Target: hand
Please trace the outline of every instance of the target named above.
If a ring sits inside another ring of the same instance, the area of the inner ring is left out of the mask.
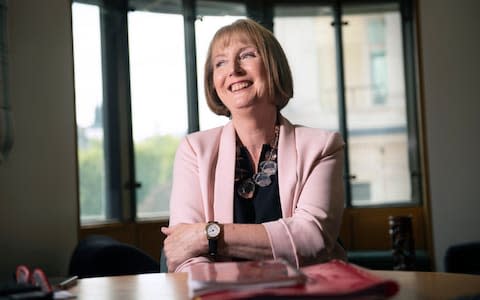
[[[182,263],[188,259],[206,254],[208,251],[208,242],[205,233],[205,228],[206,224],[204,223],[186,224],[182,223],[171,227],[162,227],[161,230],[167,237],[164,241],[164,251],[167,261],[168,270],[172,272]]]

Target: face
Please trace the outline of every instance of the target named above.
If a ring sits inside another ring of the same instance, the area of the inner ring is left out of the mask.
[[[237,37],[232,37],[227,45],[219,41],[212,51],[213,75],[213,80],[216,91],[219,97],[232,114],[233,117],[237,113],[248,111],[254,108],[260,108],[269,105],[275,105],[268,98],[266,75],[262,59],[254,44],[248,40]]]

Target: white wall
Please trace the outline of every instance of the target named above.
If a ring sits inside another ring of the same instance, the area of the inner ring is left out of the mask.
[[[0,280],[10,277],[16,265],[22,263],[34,267],[43,267],[48,275],[66,275],[70,256],[77,241],[77,222],[75,135],[73,69],[70,0],[50,0],[46,1],[26,0],[9,0],[7,13],[8,31],[10,97],[14,120],[14,143],[12,151],[6,161],[0,165]]]
[[[446,248],[453,244],[475,240],[480,241],[480,83],[480,0],[470,0],[450,1],[446,0],[420,0],[419,4],[422,45],[421,57],[423,64],[424,99],[426,114],[426,129],[428,150],[434,246],[436,254],[437,270],[444,270],[443,260]]]

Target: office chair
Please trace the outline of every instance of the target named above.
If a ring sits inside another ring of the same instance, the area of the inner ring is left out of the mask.
[[[121,275],[130,275],[146,273],[153,273],[160,272],[160,264],[145,252],[129,244],[123,243],[109,237],[100,235],[92,235],[80,241],[73,252],[70,262],[69,269],[69,275],[76,275],[82,278]]]
[[[453,245],[448,248],[445,255],[445,272],[458,273],[475,274],[480,275],[480,241],[475,241]]]

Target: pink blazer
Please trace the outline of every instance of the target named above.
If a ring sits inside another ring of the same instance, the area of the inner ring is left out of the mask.
[[[282,258],[298,267],[335,258],[345,259],[345,252],[337,242],[344,206],[343,165],[343,149],[344,143],[339,133],[293,125],[286,119],[281,117],[278,150],[278,174],[282,219],[275,221],[264,223],[275,259]],[[183,139],[177,151],[174,165],[173,182],[170,204],[170,226],[183,223],[207,222],[213,220],[223,223],[233,223],[233,195],[235,161],[235,130],[231,122],[224,126],[191,134]],[[198,257],[187,260],[174,271],[182,271],[185,267],[198,262],[208,262],[206,257]]]

